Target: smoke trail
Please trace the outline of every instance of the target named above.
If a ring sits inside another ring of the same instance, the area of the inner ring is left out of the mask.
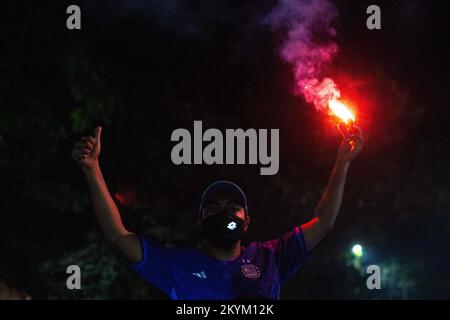
[[[275,31],[280,31],[284,35],[280,49],[280,56],[286,62],[292,65],[295,78],[294,94],[302,94],[307,101],[314,104],[318,110],[326,110],[329,101],[340,97],[340,92],[332,78],[320,78],[324,67],[329,64],[338,51],[338,47],[334,40],[337,31],[333,28],[333,23],[338,16],[338,10],[327,0],[280,0],[272,12],[266,17],[265,22]]]

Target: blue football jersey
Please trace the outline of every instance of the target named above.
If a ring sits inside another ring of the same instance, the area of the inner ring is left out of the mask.
[[[212,258],[197,250],[167,248],[156,244],[151,240],[139,234],[143,258],[139,263],[130,265],[132,269],[145,279],[149,283],[155,286],[164,292],[173,300],[225,300],[258,298],[279,299],[281,285],[295,274],[303,264],[311,258],[310,252],[307,250],[301,227],[296,228],[277,239],[264,242],[254,242],[242,248],[240,256],[234,260],[223,261]]]

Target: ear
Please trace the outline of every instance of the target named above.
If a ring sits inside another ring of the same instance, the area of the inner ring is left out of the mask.
[[[248,229],[251,222],[251,218],[247,215],[246,214],[245,221],[244,230],[247,231],[247,229]]]

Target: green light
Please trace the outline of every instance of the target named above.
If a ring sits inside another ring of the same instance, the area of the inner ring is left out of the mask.
[[[357,257],[361,257],[363,254],[363,249],[361,245],[357,244],[355,244],[352,248],[352,250],[353,254]]]

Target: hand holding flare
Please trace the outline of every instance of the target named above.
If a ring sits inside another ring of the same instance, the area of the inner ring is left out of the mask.
[[[362,132],[360,128],[354,125],[355,117],[348,107],[340,101],[336,100],[331,100],[329,103],[329,114],[333,116],[338,117],[340,121],[337,125],[337,127],[343,138],[344,139],[341,144],[339,148],[337,161],[340,163],[350,163],[359,153],[363,147],[364,141]]]

